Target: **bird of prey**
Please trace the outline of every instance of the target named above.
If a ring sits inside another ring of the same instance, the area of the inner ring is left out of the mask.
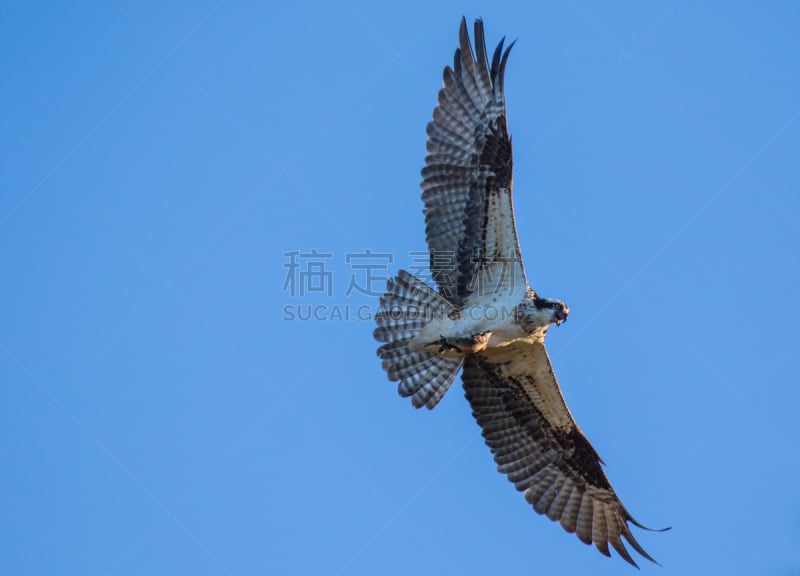
[[[527,283],[517,237],[512,198],[512,147],[506,120],[504,73],[513,42],[504,51],[502,39],[489,61],[481,19],[474,23],[475,52],[463,18],[453,66],[444,68],[443,85],[427,131],[427,155],[421,184],[432,277],[439,291],[404,270],[388,281],[373,335],[382,344],[377,351],[390,380],[398,382],[399,395],[410,397],[414,407],[435,408],[461,369],[464,391],[500,472],[506,474],[536,512],[560,523],[564,529],[609,557],[609,543],[629,564],[636,565],[621,538],[647,559],[655,562],[635,539],[628,523],[643,528],[624,507],[603,471],[601,458],[573,419],[560,390],[543,341],[550,327],[567,321],[569,309],[563,301],[540,297]]]

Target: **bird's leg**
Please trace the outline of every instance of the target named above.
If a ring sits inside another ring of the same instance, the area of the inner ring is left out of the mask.
[[[456,346],[450,343],[445,336],[441,336],[438,342],[439,346],[439,353],[442,354],[448,351],[453,350],[458,352],[462,351]]]
[[[476,353],[485,350],[488,344],[492,332],[489,331],[478,334],[474,334],[469,336],[463,337],[448,338],[442,335],[438,341],[440,354],[453,350],[462,353]]]

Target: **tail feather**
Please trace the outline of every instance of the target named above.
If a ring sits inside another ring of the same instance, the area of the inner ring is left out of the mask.
[[[420,320],[405,322],[399,322],[390,320],[382,317],[380,312],[376,318],[378,326],[373,332],[375,339],[381,342],[392,342],[398,340],[408,340],[414,337],[428,323]],[[381,322],[386,322],[386,325],[381,325]]]
[[[400,395],[406,397],[410,396],[414,407],[425,406],[430,409],[435,407],[450,387],[463,363],[463,357],[455,358],[445,358],[427,353],[413,353],[421,358],[413,368],[417,369],[401,380],[398,389]]]
[[[406,271],[400,271],[397,277],[387,282],[387,292],[381,299],[381,310],[376,316],[377,327],[374,332],[375,339],[384,343],[377,352],[390,380],[398,382],[398,393],[404,397],[411,397],[412,404],[417,408],[425,406],[431,410],[439,402],[451,385],[463,363],[463,357],[444,357],[437,354],[409,349],[409,342],[432,320],[440,317],[452,309],[452,305],[444,298],[427,285]]]

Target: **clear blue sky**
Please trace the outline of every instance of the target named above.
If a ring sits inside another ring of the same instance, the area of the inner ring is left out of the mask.
[[[641,564],[652,574],[800,574],[800,436],[798,432],[800,185],[800,8],[797,3],[626,2],[600,8],[596,2],[419,2],[387,4],[342,0],[295,5],[221,0],[161,4],[123,1],[86,4],[4,2],[0,9],[0,575],[54,574],[334,574],[633,574],[620,558],[607,559],[532,510],[495,467],[458,385],[433,412],[414,410],[384,377],[364,311],[373,311],[382,277],[417,264],[425,244],[419,185],[425,137],[444,66],[452,60],[460,17],[484,17],[491,46],[502,36],[518,40],[507,69],[508,115],[514,141],[516,214],[529,280],[540,294],[568,302],[571,320],[548,336],[555,368],[575,417],[607,463],[608,475],[635,518],[653,527],[674,526],[667,534],[635,533],[665,568]]]

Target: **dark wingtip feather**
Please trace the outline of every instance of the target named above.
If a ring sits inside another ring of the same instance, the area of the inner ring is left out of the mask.
[[[633,566],[639,569],[638,565],[627,550],[618,535],[614,538],[610,539],[610,543],[617,553],[626,561]]]
[[[608,542],[604,540],[600,540],[595,542],[595,546],[600,553],[607,557],[611,557],[611,554],[608,548]]]
[[[493,54],[491,66],[491,71],[493,79],[494,78],[498,69],[500,60],[503,53],[502,51],[505,39],[503,36],[499,42]]]
[[[624,511],[626,520],[641,529],[651,532],[665,532],[671,530],[672,528],[671,526],[663,528],[657,529],[651,528],[640,523],[625,509]]]
[[[498,77],[502,86],[503,77],[504,79],[505,70],[509,55],[516,42],[514,39],[508,46],[503,53],[502,59],[501,59],[498,72]]]
[[[516,39],[509,44],[504,51],[505,37],[502,37],[494,51],[489,68],[490,76],[492,83],[502,89],[506,64],[511,50],[516,43]],[[474,23],[475,53],[480,64],[489,65],[488,56],[486,45],[484,27],[482,19],[478,18]],[[462,49],[464,49],[465,43],[464,35],[466,35],[466,45],[471,47],[469,44],[469,37],[466,33],[466,26],[464,18],[462,16],[462,26],[460,32]]]
[[[502,37],[493,54],[491,65],[491,74],[492,82],[502,90],[503,88],[505,70],[509,55],[517,40],[512,41],[504,50],[505,37]]]
[[[466,17],[463,15],[459,27],[459,44],[462,48],[464,45],[464,38],[468,38],[468,33]]]
[[[488,64],[488,59],[485,38],[483,24],[482,20],[476,19],[474,26],[475,49],[478,62],[481,67],[485,67],[487,72],[489,71]]]
[[[639,528],[651,532],[666,532],[671,530],[672,528],[671,526],[663,528],[657,529],[651,528],[641,524],[632,518],[629,518],[632,524],[633,524]]]
[[[473,29],[477,37],[478,34],[483,35],[484,31],[484,27],[482,18],[478,17],[474,21]],[[465,26],[466,28],[466,24],[464,24]]]
[[[467,28],[466,19],[462,17],[462,21],[459,30],[459,43],[461,48],[463,52],[468,53],[472,56],[472,47],[471,42]]]
[[[629,530],[627,530],[621,534],[630,545],[642,556],[655,564],[661,567],[661,564],[651,557],[638,542]]]

